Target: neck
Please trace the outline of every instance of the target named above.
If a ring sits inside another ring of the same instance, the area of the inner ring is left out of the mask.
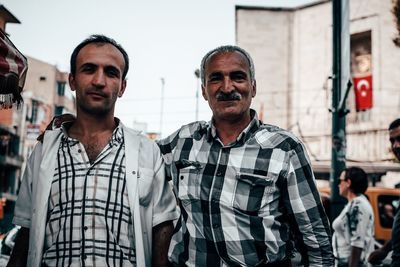
[[[242,119],[237,121],[231,121],[220,119],[214,119],[214,125],[216,128],[218,136],[224,145],[226,145],[235,141],[241,133],[249,124],[251,120],[250,114],[249,114]]]
[[[71,137],[80,139],[86,137],[95,136],[100,133],[110,132],[110,136],[117,125],[114,118],[113,113],[105,116],[97,116],[90,114],[85,113],[78,110],[76,120],[71,126],[68,132]]]
[[[350,191],[349,191],[346,197],[348,201],[349,202],[353,200],[353,199],[357,197],[358,196],[354,193]]]

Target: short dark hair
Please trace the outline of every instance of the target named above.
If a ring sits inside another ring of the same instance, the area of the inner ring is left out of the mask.
[[[389,129],[387,130],[392,130],[400,126],[400,118],[399,118],[395,120],[389,125]]]
[[[345,172],[345,178],[346,180],[350,180],[351,182],[350,188],[352,192],[358,195],[359,194],[364,194],[368,187],[368,179],[367,175],[364,170],[358,167],[349,167],[344,170]]]
[[[122,75],[122,80],[125,80],[127,73],[129,69],[129,58],[127,53],[121,45],[119,44],[113,39],[103,35],[95,34],[90,36],[75,47],[71,56],[70,61],[70,70],[72,75],[74,76],[76,72],[76,62],[78,54],[82,48],[88,45],[93,43],[104,44],[110,44],[117,48],[122,54],[125,62],[124,63],[124,69]]]

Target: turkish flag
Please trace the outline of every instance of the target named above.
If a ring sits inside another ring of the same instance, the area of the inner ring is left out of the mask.
[[[353,77],[354,86],[355,98],[356,109],[357,111],[370,109],[373,107],[372,76],[373,75],[367,75],[369,76],[357,77]]]

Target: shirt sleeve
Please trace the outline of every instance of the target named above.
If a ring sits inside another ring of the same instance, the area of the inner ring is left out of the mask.
[[[37,151],[39,146],[36,146],[33,152],[28,159],[24,172],[21,183],[17,200],[15,205],[13,223],[26,228],[30,228],[31,223],[32,209],[32,184],[35,167],[35,163],[38,164],[41,162],[36,158],[40,153]]]
[[[365,248],[365,239],[367,236],[365,233],[367,232],[368,226],[369,221],[371,220],[370,215],[363,207],[359,201],[355,200],[348,213],[349,227],[351,236],[350,241],[351,246],[359,248]]]
[[[334,261],[331,242],[331,236],[329,222],[324,210],[316,185],[315,180],[310,161],[303,145],[299,142],[296,147],[289,152],[289,160],[287,178],[287,197],[285,198],[286,192],[283,192],[285,205],[289,213],[289,219],[291,223],[291,230],[296,238],[295,239],[296,247],[302,256],[302,260],[305,266],[334,266]]]
[[[173,160],[173,151],[178,141],[179,137],[179,130],[178,130],[166,138],[157,141],[157,145],[158,145],[165,164],[165,171],[166,179],[170,182],[172,178],[171,171],[171,167]]]
[[[153,195],[152,193],[153,201],[153,227],[163,222],[168,221],[172,221],[178,218],[179,214],[177,210],[177,203],[174,195],[171,186],[166,178],[165,165],[162,157],[158,148],[156,148],[155,163],[154,171],[153,188]]]

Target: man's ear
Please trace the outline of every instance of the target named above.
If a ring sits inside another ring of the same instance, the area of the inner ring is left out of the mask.
[[[121,88],[118,94],[118,97],[122,97],[124,93],[126,88],[127,82],[126,80],[123,80],[121,86]]]
[[[72,91],[75,91],[76,89],[75,84],[74,75],[70,73],[68,78],[70,87]]]
[[[257,92],[256,87],[256,81],[255,79],[252,85],[252,97],[254,98],[256,95],[256,90]]]
[[[205,87],[203,85],[201,86],[202,90],[202,95],[205,100],[208,101],[208,98],[205,91]]]

